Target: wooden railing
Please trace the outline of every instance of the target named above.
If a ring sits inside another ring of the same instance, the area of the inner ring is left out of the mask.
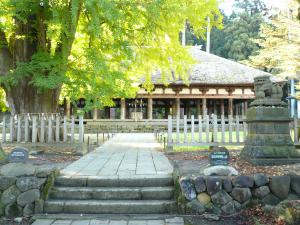
[[[22,143],[20,142],[31,143],[39,143],[68,142],[72,143],[76,142],[83,143],[84,137],[84,126],[83,117],[81,116],[77,120],[73,115],[69,120],[66,116],[62,117],[58,114],[18,114],[20,115],[8,116],[4,116],[1,125],[2,132],[1,139],[2,143],[13,142]]]
[[[232,146],[237,145],[244,145],[244,142],[247,135],[247,124],[245,121],[245,119],[240,116],[234,117],[230,116],[226,118],[222,115],[219,119],[216,115],[203,117],[199,115],[197,120],[192,114],[191,119],[187,119],[187,115],[183,119],[177,118],[172,118],[172,116],[168,116],[168,123],[167,146],[168,148],[172,148],[174,146],[209,146],[228,145]],[[295,119],[290,125],[291,130],[291,134],[293,137],[295,145],[299,145],[299,121]]]

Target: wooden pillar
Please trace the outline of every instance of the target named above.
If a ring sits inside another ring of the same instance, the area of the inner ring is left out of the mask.
[[[233,115],[233,100],[234,99],[230,98],[228,100],[228,115]]]
[[[221,115],[224,116],[225,112],[224,107],[224,99],[221,99],[220,102]]]
[[[207,114],[207,100],[208,99],[204,98],[202,100],[202,116],[206,116]]]
[[[173,118],[176,118],[177,113],[176,110],[176,100],[174,99],[172,103],[172,114]]]
[[[180,116],[180,98],[176,98],[176,115],[179,116]]]
[[[188,119],[192,118],[191,117],[191,111],[190,100],[188,100],[186,106],[186,114]]]
[[[197,100],[196,101],[196,106],[197,112],[197,116],[200,115],[201,115],[201,103],[199,99]]]
[[[213,114],[217,116],[217,100],[214,99],[213,102]]]
[[[248,103],[247,99],[244,103],[244,107],[245,115],[248,109]]]
[[[71,114],[71,105],[69,100],[67,98],[65,102],[66,106],[65,111],[66,109],[65,115],[69,118]]]
[[[153,99],[152,98],[148,98],[147,109],[147,118],[150,120],[154,119],[153,118],[152,114],[153,116]]]
[[[93,120],[97,120],[98,118],[98,109],[97,108],[93,110]]]
[[[125,99],[121,99],[120,103],[121,107],[121,113],[120,118],[121,120],[125,120],[126,118],[126,103]]]

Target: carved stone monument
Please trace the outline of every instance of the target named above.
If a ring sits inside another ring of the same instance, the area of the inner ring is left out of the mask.
[[[300,163],[300,152],[295,147],[290,135],[289,123],[292,119],[290,117],[288,108],[286,108],[287,104],[281,100],[283,94],[282,89],[278,84],[273,84],[268,76],[261,76],[255,78],[254,82],[255,100],[250,104],[250,108],[247,110],[246,119],[248,126],[248,132],[244,147],[240,155],[244,159],[256,165],[281,165],[295,163]]]

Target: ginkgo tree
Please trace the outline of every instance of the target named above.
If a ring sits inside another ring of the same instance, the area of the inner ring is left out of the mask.
[[[92,101],[86,101],[94,107],[111,104],[111,98],[133,96],[136,84],[143,80],[145,87],[151,90],[151,75],[159,70],[162,74],[162,78],[166,84],[173,73],[186,79],[187,62],[191,60],[186,50],[180,46],[178,34],[186,20],[192,24],[197,35],[204,35],[208,16],[212,25],[219,26],[222,19],[219,13],[217,0],[21,0],[0,0],[0,83],[6,93],[7,99],[12,113],[22,113],[57,112],[58,108],[59,97],[62,93],[72,99],[83,97]]]

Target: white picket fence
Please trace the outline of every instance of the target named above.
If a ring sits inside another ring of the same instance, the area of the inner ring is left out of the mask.
[[[210,116],[203,116],[199,115],[197,120],[192,114],[191,119],[187,119],[186,114],[182,120],[178,117],[172,119],[172,116],[168,116],[168,123],[167,146],[168,148],[172,148],[174,146],[209,146],[228,145],[232,146],[237,145],[243,145],[247,134],[247,124],[245,121],[245,119],[240,116],[230,116],[226,118],[222,115],[219,119],[216,115]],[[293,123],[291,123],[291,129],[293,132],[294,140],[295,144],[299,145],[299,124],[297,119],[294,119]]]
[[[57,143],[62,142],[66,143],[68,142],[72,143],[76,142],[83,143],[84,139],[84,127],[83,116],[80,116],[77,120],[73,115],[69,120],[66,116],[62,117],[58,114],[18,114],[20,115],[8,116],[4,116],[0,127],[2,128],[1,137],[2,143],[14,142],[21,143],[51,143],[55,142]]]

